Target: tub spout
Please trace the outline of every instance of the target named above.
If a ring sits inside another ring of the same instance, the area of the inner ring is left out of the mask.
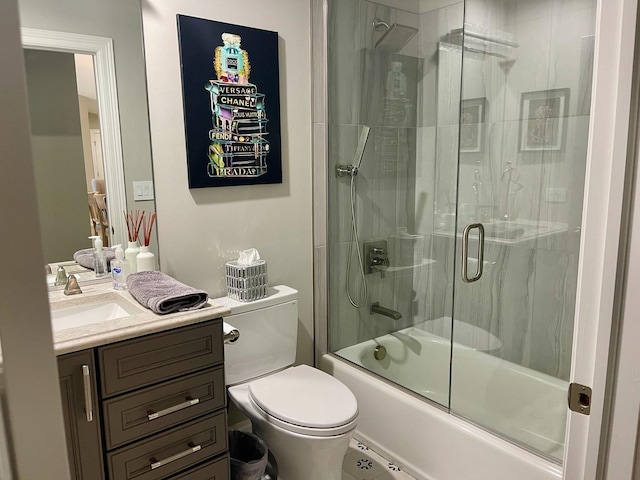
[[[402,318],[402,314],[395,310],[381,306],[378,302],[373,302],[370,307],[370,314],[377,313],[381,315],[386,316],[395,320],[399,320]]]

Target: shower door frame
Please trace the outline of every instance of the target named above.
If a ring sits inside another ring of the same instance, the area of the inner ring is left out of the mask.
[[[563,478],[595,480],[602,462],[601,451],[607,444],[600,439],[609,420],[606,414],[609,407],[606,396],[614,302],[624,191],[630,111],[637,6],[635,0],[598,0],[592,102],[590,116],[589,139],[583,208],[580,252],[570,381],[592,386],[591,414],[587,416],[568,411],[567,430],[563,462]],[[316,364],[328,350],[327,244],[328,120],[327,91],[327,0],[311,0],[311,26],[312,80],[314,251],[314,324]]]
[[[603,460],[601,452],[606,445],[601,439],[603,428],[609,423],[608,412],[610,399],[606,397],[609,369],[611,332],[614,319],[615,291],[627,163],[627,146],[631,114],[631,89],[636,28],[637,5],[635,0],[599,0],[596,19],[596,39],[590,128],[583,208],[581,240],[570,381],[592,387],[591,412],[589,416],[569,411],[564,459],[564,478],[597,479]]]

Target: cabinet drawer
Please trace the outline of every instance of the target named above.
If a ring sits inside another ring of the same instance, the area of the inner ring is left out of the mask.
[[[107,449],[111,449],[208,413],[225,406],[226,402],[226,391],[224,385],[224,374],[222,366],[193,374],[104,401],[103,406],[105,433]]]
[[[159,480],[181,471],[223,452],[227,449],[226,411],[185,424],[171,430],[156,435],[150,439],[140,441],[107,454],[107,461],[109,469],[109,479],[114,480]]]
[[[214,461],[199,465],[187,471],[172,477],[171,480],[228,480],[230,475],[230,460],[228,455],[226,455]]]
[[[97,348],[100,367],[102,392],[105,398],[153,383],[197,370],[213,366],[223,361],[222,323],[220,319],[211,322],[155,334]]]

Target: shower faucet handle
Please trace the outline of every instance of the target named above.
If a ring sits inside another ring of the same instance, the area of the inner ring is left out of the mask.
[[[375,257],[371,259],[371,265],[374,267],[387,267],[389,266],[389,262],[388,258],[384,257]]]
[[[374,273],[380,273],[384,277],[384,272],[390,265],[386,240],[380,240],[382,241],[370,242],[366,242],[363,246],[365,273],[369,274]]]

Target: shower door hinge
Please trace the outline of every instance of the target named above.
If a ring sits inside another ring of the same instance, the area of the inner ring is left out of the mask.
[[[576,383],[572,383],[569,385],[568,396],[568,402],[570,410],[586,415],[590,415],[590,409],[592,390],[590,387]]]

